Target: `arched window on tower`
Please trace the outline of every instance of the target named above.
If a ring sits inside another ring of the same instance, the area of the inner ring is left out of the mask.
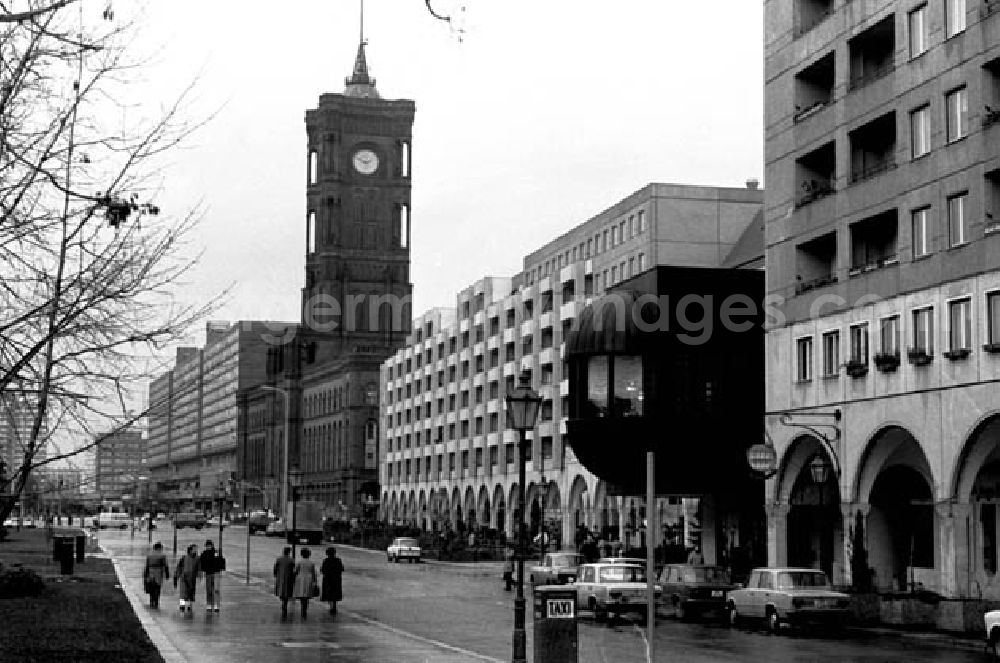
[[[309,152],[308,175],[308,181],[310,185],[318,183],[318,154],[316,150],[312,150]]]
[[[402,177],[407,178],[410,176],[410,142],[405,140],[401,142],[401,173]]]
[[[406,249],[409,245],[410,219],[409,214],[409,206],[405,202],[398,205],[399,221],[399,246]]]
[[[316,238],[316,215],[314,211],[309,211],[307,221],[307,253],[314,253],[316,249],[315,236]]]

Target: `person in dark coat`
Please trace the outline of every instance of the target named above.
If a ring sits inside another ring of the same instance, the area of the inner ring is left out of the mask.
[[[291,547],[283,547],[282,556],[277,559],[274,565],[273,573],[275,578],[275,588],[274,593],[281,601],[281,617],[286,619],[288,602],[293,595],[295,576],[295,563],[291,556]]]
[[[312,553],[307,547],[300,550],[301,560],[295,565],[294,578],[293,597],[299,599],[302,619],[306,620],[309,601],[312,598],[319,595],[318,577],[314,563],[310,558]]]
[[[342,600],[342,576],[344,569],[343,563],[337,555],[334,546],[326,549],[326,558],[321,565],[322,581],[322,588],[320,600],[330,604],[330,614],[337,615],[337,602]]]
[[[206,611],[211,612],[220,612],[220,572],[225,569],[225,563],[221,555],[216,552],[213,540],[207,539],[204,549],[200,556],[200,567],[205,576],[206,598],[207,602]]]
[[[144,584],[147,589],[150,596],[150,607],[158,608],[160,594],[165,580],[168,580],[170,576],[168,565],[165,554],[162,551],[162,544],[158,542],[154,544],[152,552],[147,555],[143,574]]]

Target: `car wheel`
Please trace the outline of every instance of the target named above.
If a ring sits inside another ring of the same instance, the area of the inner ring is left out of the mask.
[[[727,605],[725,613],[726,615],[726,623],[730,628],[734,628],[738,626],[740,617],[734,603],[731,603]]]
[[[674,614],[677,620],[682,621],[686,620],[688,615],[687,614],[686,607],[684,601],[679,599],[675,599],[674,608]]]
[[[777,634],[780,629],[780,618],[777,612],[774,608],[769,608],[767,612],[767,630],[773,634]]]
[[[995,661],[1000,660],[1000,627],[994,627],[991,631],[986,647],[986,650],[991,659]]]

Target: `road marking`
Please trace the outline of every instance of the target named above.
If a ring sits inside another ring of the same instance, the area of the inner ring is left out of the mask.
[[[467,657],[492,663],[506,663],[506,661],[465,649],[437,640],[416,634],[390,625],[375,619],[370,618],[349,610],[340,609],[340,613],[395,634]],[[259,592],[271,595],[270,591],[261,587],[262,584],[253,583],[252,588]]]

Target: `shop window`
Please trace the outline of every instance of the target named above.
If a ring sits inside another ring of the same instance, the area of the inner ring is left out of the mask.
[[[587,370],[587,400],[586,417],[588,418],[608,416],[608,356],[596,356],[589,358]]]
[[[616,356],[614,363],[614,385],[615,415],[621,417],[643,416],[643,386],[642,363],[641,357],[627,356]]]

